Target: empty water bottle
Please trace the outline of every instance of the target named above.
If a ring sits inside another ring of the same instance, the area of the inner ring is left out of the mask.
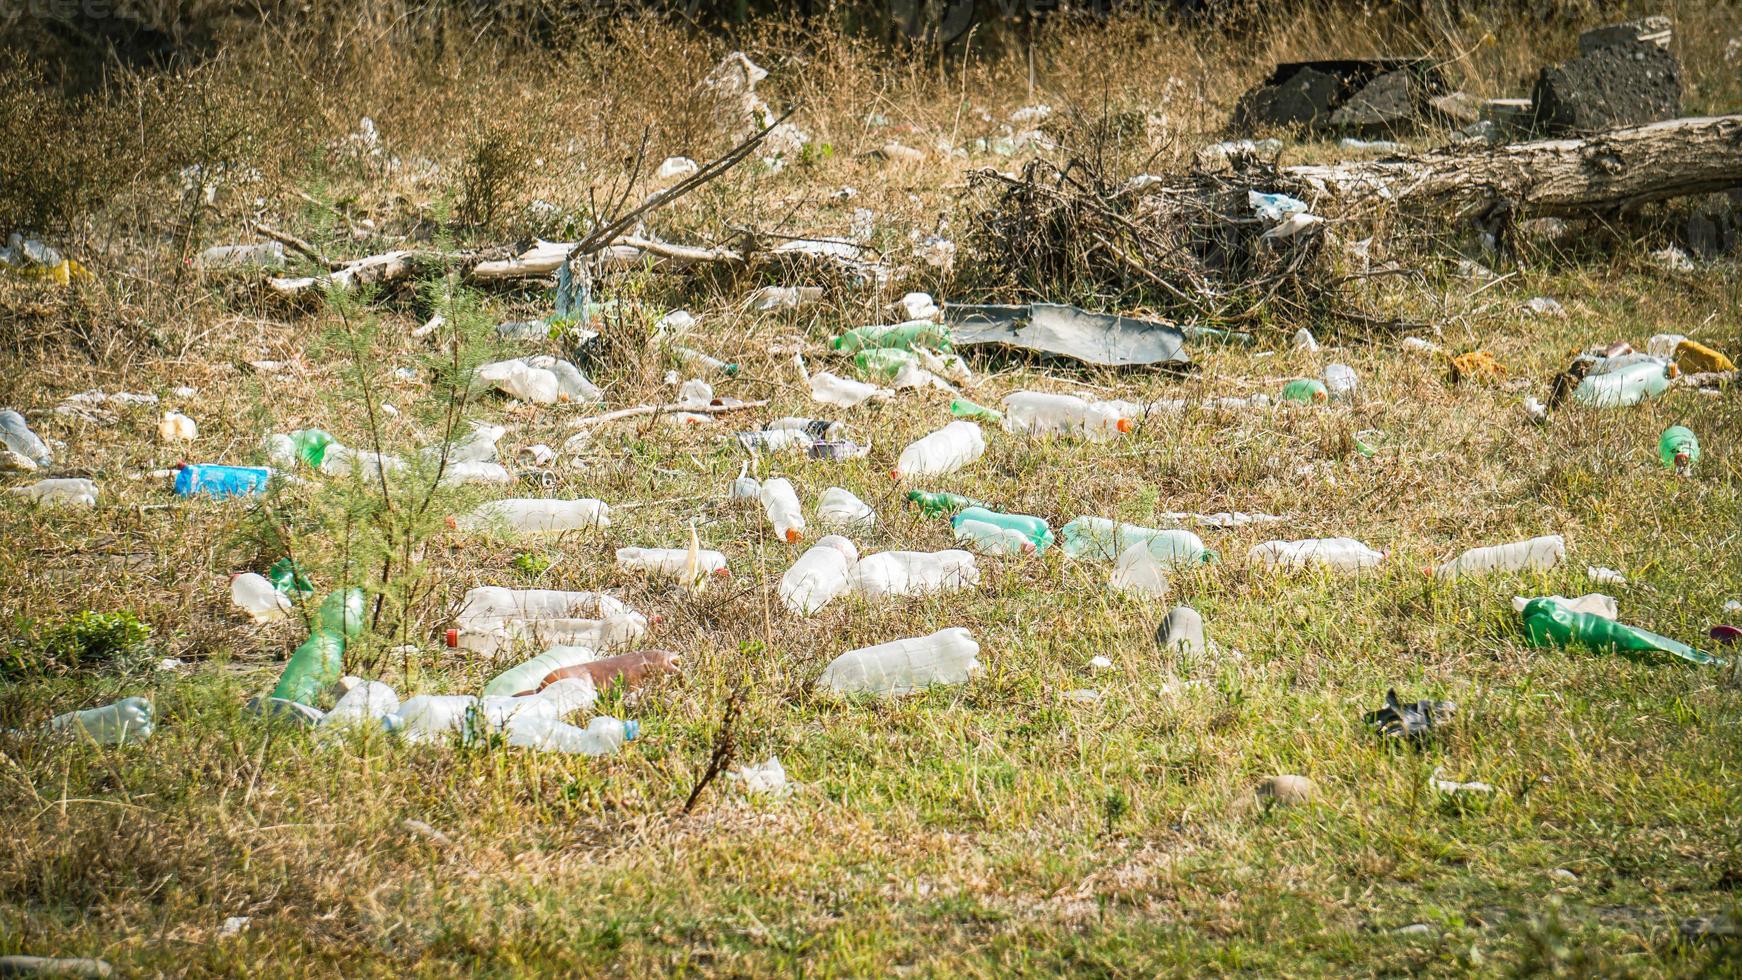
[[[979,426],[971,422],[957,420],[910,444],[903,450],[891,475],[895,479],[921,478],[952,473],[979,459],[985,451],[985,441]]]
[[[366,612],[364,597],[361,589],[338,590],[328,595],[319,608],[317,623],[307,640],[294,651],[271,694],[272,698],[311,706],[328,689],[336,684],[342,675],[346,638],[361,633]]]
[[[1629,626],[1595,614],[1575,611],[1550,598],[1537,598],[1526,603],[1522,612],[1524,629],[1530,642],[1538,646],[1581,644],[1596,649],[1616,649],[1637,652],[1666,652],[1695,664],[1722,666],[1724,661],[1673,639],[1636,627]]]
[[[472,695],[419,695],[403,701],[398,711],[399,727],[402,736],[412,742],[427,742],[438,741],[457,736],[464,738],[470,734],[470,721],[480,699]]]
[[[810,433],[802,429],[774,429],[743,432],[737,433],[735,438],[744,449],[751,452],[767,452],[772,453],[790,450],[804,451],[816,441]]]
[[[639,735],[639,722],[625,721],[608,716],[596,717],[583,729],[544,715],[516,716],[507,729],[509,746],[592,756],[615,754],[627,742]]]
[[[956,542],[965,549],[981,555],[994,556],[1013,556],[1033,554],[1037,549],[1036,544],[1023,532],[1011,527],[1005,527],[969,518],[952,521],[952,530]]]
[[[809,615],[819,610],[850,587],[849,572],[858,560],[858,550],[851,540],[838,535],[828,535],[821,538],[788,569],[780,581],[778,593],[783,605],[795,613]]]
[[[843,378],[828,372],[809,373],[804,364],[801,355],[794,355],[794,362],[811,393],[813,399],[821,403],[845,407],[852,407],[873,399],[887,399],[894,396],[893,390],[854,380]]]
[[[954,417],[974,421],[999,422],[1004,418],[1002,413],[966,399],[957,398],[951,401],[950,412]]]
[[[1622,407],[1634,405],[1663,393],[1677,373],[1673,363],[1651,358],[1599,374],[1588,374],[1573,391],[1573,399],[1579,403],[1595,407]]]
[[[1330,397],[1339,400],[1349,400],[1353,398],[1358,386],[1358,377],[1352,368],[1339,362],[1326,366],[1324,373],[1324,381]]]
[[[219,499],[264,493],[273,471],[264,467],[229,466],[214,464],[187,464],[178,470],[174,483],[174,491],[181,496],[207,495]]]
[[[148,699],[141,697],[130,697],[110,705],[57,715],[48,722],[51,730],[88,738],[101,745],[111,745],[143,740],[151,735],[154,729],[153,705]]]
[[[866,598],[874,599],[954,591],[971,587],[979,582],[980,576],[973,554],[965,550],[951,549],[933,553],[901,551],[882,552],[862,557],[851,569],[849,577],[852,588]]]
[[[1352,571],[1376,567],[1385,556],[1351,537],[1291,541],[1275,540],[1255,545],[1248,553],[1249,560],[1271,566],[1297,569],[1316,567],[1342,571]]]
[[[320,719],[319,726],[327,728],[350,725],[396,727],[400,701],[394,689],[387,684],[375,681],[359,681],[343,694],[330,710]]]
[[[1079,516],[1060,529],[1061,547],[1068,557],[1114,561],[1134,544],[1144,543],[1158,560],[1177,566],[1209,563],[1217,560],[1217,553],[1205,547],[1201,537],[1185,529],[1155,529],[1093,516]]]
[[[815,683],[820,688],[842,693],[865,693],[883,696],[901,696],[917,692],[931,686],[966,683],[979,665],[977,658],[980,648],[966,628],[946,628],[924,637],[907,638],[847,652],[829,663]]]
[[[829,487],[820,497],[816,508],[817,520],[821,525],[835,527],[868,527],[876,524],[876,515],[871,507],[855,495],[841,487]]]
[[[292,606],[290,598],[279,590],[265,577],[256,573],[242,573],[231,578],[231,595],[233,603],[247,613],[256,624],[262,624],[286,618]]]
[[[685,366],[707,369],[718,372],[728,377],[736,377],[740,371],[740,365],[726,362],[700,351],[685,346],[673,346],[672,351]]]
[[[1109,586],[1116,590],[1152,599],[1163,599],[1169,591],[1170,580],[1163,562],[1157,559],[1148,542],[1139,542],[1126,549],[1118,558],[1109,579]]]
[[[819,441],[837,439],[843,437],[846,427],[844,422],[791,416],[777,419],[766,424],[763,428],[767,431],[795,430],[803,432],[813,440]]]
[[[805,522],[797,495],[789,480],[783,478],[775,478],[763,482],[760,497],[765,514],[780,538],[790,544],[796,543],[802,539],[805,528]]]
[[[46,466],[52,462],[52,453],[44,441],[31,429],[22,415],[14,410],[0,410],[0,441],[7,448],[39,466]]]
[[[466,515],[450,519],[450,525],[462,531],[501,530],[516,534],[532,534],[555,533],[587,528],[606,527],[610,525],[609,506],[602,501],[590,498],[567,500],[536,498],[511,498],[485,502]]]
[[[1434,577],[1448,580],[1467,575],[1495,572],[1534,571],[1546,571],[1558,565],[1564,557],[1566,548],[1564,537],[1558,535],[1549,535],[1501,545],[1473,548],[1432,570]]]
[[[1055,537],[1046,519],[1030,515],[1004,513],[978,506],[971,506],[957,512],[952,519],[952,525],[959,528],[963,522],[973,521],[1016,531],[1030,541],[1036,551],[1043,552],[1052,545]]]
[[[728,498],[732,500],[759,500],[761,491],[760,481],[753,477],[748,476],[748,462],[741,465],[740,475],[734,479],[729,488]]]
[[[41,480],[26,486],[11,488],[8,493],[25,497],[39,504],[54,505],[94,506],[100,490],[92,480],[80,478],[56,478]]]
[[[1130,419],[1122,416],[1117,406],[1091,402],[1075,396],[1021,390],[1003,398],[1004,413],[1002,425],[1009,432],[1044,436],[1065,435],[1099,439],[1109,438],[1118,433],[1130,432],[1132,425]]]
[[[644,574],[651,577],[672,579],[691,586],[707,575],[728,576],[729,572],[727,560],[721,552],[712,550],[692,550],[684,548],[653,548],[628,547],[616,549],[615,556],[618,569],[627,572]]]

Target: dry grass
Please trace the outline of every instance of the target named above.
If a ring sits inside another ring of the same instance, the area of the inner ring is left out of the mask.
[[[1310,323],[1331,351],[1198,348],[1199,372],[1186,380],[984,364],[978,402],[1026,387],[1162,399],[1272,391],[1337,359],[1362,375],[1354,404],[1273,413],[1166,416],[1111,444],[1032,443],[989,429],[989,454],[947,487],[1060,523],[1085,513],[1146,522],[1162,511],[1260,510],[1289,517],[1282,536],[1354,535],[1392,554],[1383,573],[1358,580],[1270,576],[1242,559],[1273,528],[1201,532],[1227,559],[1174,582],[1237,661],[1179,661],[1152,646],[1162,607],[1109,594],[1104,566],[1061,559],[983,560],[984,583],[970,593],[873,605],[847,600],[800,620],[773,603],[772,585],[794,556],[756,512],[718,503],[742,456],[723,434],[642,419],[612,425],[551,493],[629,503],[610,530],[532,546],[433,533],[381,633],[359,643],[352,664],[408,693],[472,692],[501,665],[446,655],[435,643],[454,599],[474,584],[610,589],[665,618],[654,639],[686,654],[686,677],[612,710],[642,719],[645,737],[610,759],[312,738],[243,719],[240,704],[269,685],[300,629],[248,627],[229,605],[226,578],[280,555],[278,524],[322,587],[364,574],[367,492],[322,482],[288,491],[273,509],[182,501],[140,474],[185,459],[251,461],[263,432],[319,425],[350,445],[369,445],[356,371],[402,412],[381,430],[389,451],[410,452],[442,424],[436,367],[450,356],[409,339],[440,285],[377,297],[360,315],[378,325],[361,360],[346,356],[332,306],[283,307],[246,282],[193,273],[179,259],[207,243],[244,239],[255,215],[343,256],[373,252],[395,238],[484,241],[563,230],[527,207],[537,198],[577,215],[628,180],[645,133],[650,157],[710,155],[732,142],[690,92],[725,48],[649,21],[627,21],[542,57],[476,46],[415,52],[363,36],[335,57],[281,42],[239,47],[184,77],[131,79],[84,108],[128,166],[60,240],[100,271],[100,282],[64,291],[0,281],[0,342],[27,367],[0,375],[0,402],[23,408],[104,491],[95,511],[36,510],[0,501],[0,617],[15,641],[85,609],[134,611],[183,671],[37,678],[0,689],[0,730],[136,693],[155,698],[161,729],[146,744],[106,750],[0,733],[0,951],[105,956],[125,973],[402,975],[888,973],[1729,975],[1735,948],[1682,945],[1674,921],[1736,905],[1741,703],[1733,674],[1524,645],[1507,602],[1515,593],[1586,593],[1585,564],[1624,569],[1623,619],[1694,639],[1742,589],[1742,406],[1685,391],[1625,412],[1568,411],[1537,429],[1517,409],[1578,346],[1675,330],[1735,352],[1742,346],[1742,276],[1733,260],[1666,275],[1647,259],[1654,233],[1590,236],[1573,255],[1536,247],[1492,287],[1448,276],[1446,254],[1402,249],[1424,278],[1369,283],[1368,303],[1437,326],[1448,349],[1488,349],[1529,387],[1448,386],[1440,363]],[[1217,129],[1238,93],[1273,58],[1411,48],[1448,56],[1473,92],[1513,93],[1529,65],[1570,50],[1574,29],[1464,19],[1432,29],[1314,12],[1245,43],[1141,22],[1042,31],[1033,93],[1020,48],[963,60],[891,62],[866,44],[759,27],[743,43],[772,73],[764,93],[834,153],[775,173],[736,172],[653,222],[677,241],[723,241],[735,230],[845,234],[856,206],[875,211],[877,243],[899,258],[911,231],[960,233],[963,168],[1012,164],[989,155],[889,167],[858,155],[894,138],[918,148],[994,135],[1012,108],[1042,101],[1091,119],[1104,106],[1153,108],[1168,119],[1131,158],[1178,162]],[[829,334],[878,319],[906,281],[787,314],[743,313],[741,278],[628,276],[603,283],[603,295],[697,313],[700,345],[746,367],[721,393],[774,400],[767,415],[818,414],[788,364],[799,344],[818,368]],[[877,448],[864,462],[779,461],[808,505],[829,485],[849,487],[879,510],[862,550],[947,547],[948,527],[903,510],[884,473],[901,446],[944,420],[947,396],[909,391],[889,405],[840,413]],[[895,703],[834,703],[807,690],[820,666],[845,649],[959,623],[975,631],[986,670],[970,684]],[[676,542],[692,516],[734,567],[733,583],[695,597],[623,579],[610,565],[615,546]],[[802,789],[787,801],[747,800],[719,782],[682,816],[729,696],[748,689],[736,730],[746,760],[778,754]],[[1417,569],[1468,546],[1550,532],[1569,537],[1569,566],[1550,574],[1434,586]],[[455,224],[467,149],[490,130],[524,141],[534,161],[489,229]],[[201,423],[195,447],[159,446],[147,409],[102,426],[45,414],[61,397],[94,387],[155,391]],[[1463,706],[1446,740],[1418,753],[1383,746],[1359,722],[1390,686]],[[1734,9],[1678,11],[1697,110],[1735,105],[1723,44],[1742,30]],[[466,414],[510,426],[503,448],[562,441],[579,411],[511,407],[488,396]],[[664,357],[619,355],[595,372],[613,407],[664,398]],[[179,192],[180,167],[212,158],[256,168],[260,179],[197,210]],[[1245,803],[1252,783],[1278,771],[1308,774],[1322,787],[1319,805],[1266,812]],[[1673,421],[1693,426],[1707,450],[1698,476],[1677,480],[1655,465],[1655,434]],[[477,294],[477,328],[546,311],[546,289]],[[1488,806],[1453,808],[1425,788],[1433,768],[1502,787]],[[366,113],[382,133],[384,156],[358,155],[341,141]],[[1539,293],[1560,298],[1567,320],[1531,319],[1518,305]],[[1383,431],[1376,457],[1350,453],[1353,433]],[[529,549],[554,559],[536,575],[512,563]],[[77,141],[46,114],[35,139]],[[404,828],[407,818],[442,830],[447,846]],[[217,936],[232,915],[254,917],[240,937]],[[263,358],[292,365],[272,376],[242,366]],[[1087,686],[1104,694],[1093,706],[1062,697]],[[949,279],[915,279],[954,299]],[[1427,922],[1433,938],[1391,934]]]

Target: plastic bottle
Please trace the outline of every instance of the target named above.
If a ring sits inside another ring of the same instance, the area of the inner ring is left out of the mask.
[[[1184,529],[1155,529],[1093,516],[1079,516],[1060,529],[1061,546],[1067,557],[1115,560],[1134,544],[1145,543],[1158,561],[1178,566],[1215,562],[1218,557],[1215,551],[1206,548],[1201,538],[1194,533]]]
[[[962,495],[945,492],[930,492],[914,490],[906,492],[907,501],[917,506],[922,515],[930,517],[951,516],[965,508],[985,505],[978,501]]]
[[[639,722],[623,721],[610,716],[600,716],[591,720],[585,729],[542,715],[516,716],[508,727],[508,742],[510,746],[591,756],[601,756],[617,753],[626,742],[634,740],[639,735]]]
[[[496,485],[512,483],[512,477],[501,463],[486,461],[451,461],[442,468],[440,486],[452,486],[468,484],[489,484]]]
[[[873,599],[952,591],[968,588],[979,583],[980,575],[973,555],[965,550],[951,549],[934,553],[902,551],[882,552],[862,557],[850,570],[849,579],[853,589],[867,598]]]
[[[352,449],[335,442],[326,447],[319,469],[322,474],[334,477],[356,476],[365,481],[377,481],[381,473],[396,474],[404,471],[404,461],[398,457],[373,451]]]
[[[268,569],[265,576],[272,584],[274,588],[288,596],[312,594],[315,590],[312,584],[302,573],[292,558],[284,557],[273,563]]]
[[[1674,374],[1674,365],[1654,359],[1648,359],[1610,372],[1586,376],[1573,391],[1573,399],[1581,404],[1596,407],[1622,407],[1634,405],[1663,393],[1667,389]]]
[[[1305,403],[1324,402],[1328,400],[1329,394],[1325,384],[1315,379],[1297,379],[1287,383],[1280,394],[1281,400],[1286,402]]]
[[[247,613],[255,624],[269,623],[286,617],[292,606],[290,598],[280,591],[265,577],[256,573],[244,573],[231,577],[231,596],[233,603]]]
[[[502,426],[473,423],[471,430],[465,435],[444,445],[439,444],[427,447],[421,451],[421,455],[432,464],[441,461],[445,449],[447,463],[451,467],[456,464],[480,462],[496,462],[499,457],[497,444],[507,430]]]
[[[940,311],[933,297],[928,292],[907,292],[896,305],[907,321],[934,319]]]
[[[957,420],[910,444],[903,451],[890,475],[897,480],[944,475],[954,472],[979,459],[985,452],[985,441],[979,426],[971,422]]]
[[[748,462],[741,465],[740,475],[732,481],[728,491],[728,500],[759,500],[761,491],[760,481],[753,477],[748,476]]]
[[[174,492],[185,497],[201,494],[221,499],[233,496],[263,493],[273,472],[269,468],[233,466],[210,464],[188,464],[178,470],[174,483]]]
[[[286,262],[283,244],[276,241],[253,243],[211,246],[201,252],[196,259],[196,265],[202,268],[236,268],[250,266],[275,269],[284,267]]]
[[[943,351],[950,350],[952,338],[949,327],[924,319],[916,319],[893,325],[874,325],[851,329],[832,339],[831,348],[847,354],[876,349],[895,349],[909,351],[918,346]]]
[[[1030,515],[1004,513],[978,506],[971,506],[957,512],[952,519],[952,525],[957,528],[965,521],[974,521],[1016,531],[1032,543],[1036,551],[1044,553],[1055,541],[1054,535],[1046,519]]]
[[[1636,652],[1666,652],[1696,664],[1722,666],[1724,661],[1672,639],[1637,627],[1628,626],[1595,614],[1575,611],[1549,598],[1536,598],[1525,604],[1522,615],[1524,628],[1530,642],[1535,646],[1566,645],[1576,642],[1597,649],[1617,649]]]
[[[788,450],[805,450],[815,442],[814,437],[802,429],[777,429],[775,430],[762,430],[736,433],[736,438],[740,445],[749,452],[778,452]]]
[[[817,521],[825,526],[842,527],[868,527],[876,524],[876,515],[871,507],[849,491],[840,487],[830,487],[820,496],[816,509]]]
[[[1351,538],[1339,537],[1291,541],[1275,540],[1255,545],[1248,553],[1249,560],[1271,566],[1299,569],[1314,566],[1343,571],[1358,570],[1376,567],[1386,556]]]
[[[466,515],[450,519],[451,526],[464,531],[502,529],[515,534],[533,534],[556,533],[580,529],[610,526],[609,506],[602,501],[590,498],[571,500],[536,498],[510,498],[485,502]]]
[[[694,555],[695,567],[690,569],[691,553],[687,548],[652,548],[626,547],[615,550],[617,568],[624,572],[645,574],[651,577],[668,578],[691,584],[705,575],[729,576],[726,557],[720,552],[712,550],[698,550]]]
[[[558,671],[594,662],[602,658],[597,652],[589,647],[564,645],[554,647],[499,674],[486,684],[482,692],[485,697],[519,696],[534,693],[544,686],[546,677]]]
[[[1009,432],[1041,436],[1066,435],[1100,439],[1110,438],[1116,433],[1130,432],[1132,425],[1130,419],[1120,416],[1114,407],[1092,403],[1075,396],[1028,391],[1019,391],[1003,398],[1004,413],[1002,427]]]
[[[799,501],[790,481],[783,477],[763,481],[760,498],[765,513],[780,538],[790,544],[794,544],[803,539],[805,522]]]
[[[802,286],[798,287],[778,286],[769,285],[758,289],[747,298],[746,305],[753,310],[764,312],[782,309],[791,309],[821,300],[824,294],[823,287]]]
[[[517,590],[496,586],[485,586],[469,590],[462,598],[456,620],[461,623],[510,619],[552,619],[581,616],[604,617],[633,612],[632,608],[616,597],[599,592],[534,589]]]
[[[828,372],[821,372],[807,376],[807,380],[813,399],[821,403],[851,408],[871,399],[883,400],[894,396],[894,392],[890,389],[859,381],[843,378]]]
[[[51,719],[49,723],[51,730],[89,738],[101,745],[110,745],[140,741],[150,736],[154,729],[153,704],[148,699],[141,697],[130,697],[110,705],[62,714]]]
[[[957,398],[951,401],[950,410],[953,417],[967,420],[991,422],[1000,422],[1003,418],[1003,413],[993,409],[985,407],[966,399]]]
[[[843,435],[846,426],[843,422],[802,417],[783,417],[767,423],[762,429],[769,432],[795,430],[803,432],[813,440],[831,440],[839,438]]]
[[[903,696],[936,685],[965,683],[979,666],[977,659],[980,648],[966,628],[956,627],[944,629],[923,637],[907,638],[847,652],[830,663],[815,682],[817,687],[841,693],[865,693],[883,696]]]
[[[26,486],[11,488],[10,493],[26,497],[39,504],[50,505],[61,505],[94,506],[100,490],[93,481],[81,478],[56,478],[41,480]]]
[[[857,548],[851,540],[838,535],[828,535],[821,538],[798,559],[783,575],[778,588],[779,599],[788,610],[801,615],[809,615],[818,611],[850,587],[850,572],[859,559]]]
[[[921,367],[918,357],[912,352],[896,348],[873,348],[858,351],[853,357],[853,364],[868,376],[879,380],[888,381],[897,377],[903,373]]]
[[[385,683],[348,678],[356,682],[319,721],[319,727],[329,727],[351,725],[397,727],[398,719],[387,722],[400,712],[400,701],[394,689]]]
[[[1548,535],[1500,545],[1474,548],[1432,570],[1432,575],[1443,580],[1454,579],[1464,575],[1531,570],[1546,571],[1558,565],[1564,557],[1566,548],[1564,537],[1560,535]]]
[[[1694,433],[1686,427],[1677,425],[1665,429],[1659,439],[1658,450],[1662,464],[1679,472],[1688,472],[1699,461],[1701,453],[1698,441]]]
[[[343,658],[347,637],[361,632],[365,615],[364,598],[361,589],[333,591],[320,605],[317,624],[307,639],[293,652],[270,697],[312,706],[327,689],[337,684],[343,672]]]
[[[653,678],[681,673],[681,657],[674,652],[657,649],[641,649],[633,652],[582,663],[575,663],[553,669],[540,682],[542,690],[568,679],[584,679],[602,692],[618,687],[632,691]]]
[[[275,462],[287,466],[295,462],[317,469],[321,466],[328,448],[336,442],[331,435],[320,429],[294,430],[283,436],[274,436],[273,440],[282,439],[283,453],[289,458],[281,460],[278,454],[269,443],[269,453]]]
[[[1648,339],[1647,350],[1649,356],[1666,359],[1673,358],[1679,345],[1688,338],[1684,335],[1678,334],[1657,334]]]
[[[1337,400],[1349,400],[1353,398],[1358,388],[1358,377],[1352,368],[1340,363],[1334,363],[1326,366],[1324,373],[1324,380],[1329,396]]]
[[[479,367],[474,374],[476,378],[519,400],[541,404],[597,402],[603,399],[603,392],[595,386],[571,363],[546,355],[540,355],[490,363]]]
[[[426,742],[437,741],[456,733],[464,737],[470,733],[472,715],[480,700],[474,695],[420,695],[405,700],[399,708],[400,732],[410,742]]]
[[[969,518],[952,520],[952,531],[958,545],[979,555],[996,556],[1012,556],[1035,554],[1037,546],[1026,534],[1016,529]]]
[[[30,460],[38,466],[46,466],[52,462],[52,452],[38,435],[32,431],[23,416],[14,409],[0,410],[0,442],[8,449]]]
[[[703,352],[685,346],[673,346],[672,351],[678,358],[680,362],[692,367],[704,368],[718,372],[728,377],[736,377],[741,369],[739,364],[725,362]]]

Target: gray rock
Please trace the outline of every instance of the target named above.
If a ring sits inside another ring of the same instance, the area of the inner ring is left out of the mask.
[[[1328,119],[1341,94],[1342,84],[1337,77],[1310,67],[1302,67],[1284,79],[1255,88],[1242,97],[1235,110],[1235,126],[1243,128],[1298,125],[1311,127]]]
[[[1260,803],[1283,806],[1301,805],[1313,802],[1317,797],[1318,793],[1316,785],[1310,778],[1298,775],[1286,774],[1267,778],[1253,790]]]
[[[1594,49],[1562,65],[1542,68],[1532,91],[1536,126],[1549,133],[1589,133],[1611,128],[1638,125],[1680,116],[1683,85],[1679,61],[1671,52],[1650,43],[1624,42]]]
[[[1360,89],[1329,116],[1330,127],[1339,132],[1370,136],[1395,134],[1409,131],[1417,123],[1418,101],[1415,82],[1409,70],[1399,70],[1380,74]]]
[[[1669,17],[1658,15],[1646,17],[1640,20],[1599,27],[1583,32],[1578,39],[1580,54],[1588,54],[1602,48],[1623,44],[1647,44],[1667,49],[1672,38],[1673,30]]]

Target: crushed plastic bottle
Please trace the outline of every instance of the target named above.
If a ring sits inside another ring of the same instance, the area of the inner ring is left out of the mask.
[[[997,423],[1002,421],[1003,413],[993,409],[985,407],[967,399],[958,398],[951,401],[950,410],[952,416],[962,419]]]
[[[263,493],[272,475],[272,469],[261,467],[232,466],[213,464],[187,464],[178,469],[174,484],[174,491],[181,496],[205,495],[220,499]]]
[[[1116,406],[1094,403],[1075,396],[1029,391],[1019,391],[1003,398],[1003,428],[1008,432],[1041,436],[1064,435],[1100,440],[1131,431],[1132,421],[1120,415]]]
[[[1292,346],[1294,350],[1311,353],[1319,351],[1321,346],[1308,328],[1302,327],[1293,335]]]
[[[824,295],[824,289],[820,287],[788,287],[771,285],[760,288],[748,296],[744,304],[750,309],[761,312],[766,312],[784,309],[795,309],[801,306],[820,301]]]
[[[248,614],[255,624],[263,624],[286,618],[292,607],[291,599],[279,590],[265,577],[256,573],[244,573],[231,577],[231,597],[234,604]]]
[[[821,538],[798,559],[783,575],[778,588],[779,599],[788,610],[801,615],[813,614],[850,588],[850,572],[859,559],[857,548],[851,540],[838,535],[828,535]]]
[[[802,540],[806,526],[797,494],[789,480],[782,478],[775,478],[763,482],[760,497],[764,512],[780,539],[792,545]]]
[[[973,554],[965,550],[951,549],[933,553],[905,551],[886,551],[862,557],[850,570],[849,577],[853,591],[869,599],[875,599],[954,591],[978,585],[980,574]]]
[[[796,430],[802,432],[815,441],[834,440],[844,437],[846,430],[846,423],[838,421],[789,416],[774,420],[763,426],[764,431],[772,432]]]
[[[968,507],[987,506],[979,501],[957,494],[945,492],[929,492],[916,490],[906,492],[906,501],[917,506],[922,515],[929,517],[950,516]]]
[[[698,350],[682,346],[672,346],[672,352],[684,365],[694,368],[704,368],[721,373],[727,377],[736,377],[740,372],[741,368],[739,364],[726,362]]]
[[[503,426],[478,423],[474,422],[469,432],[460,438],[451,442],[427,447],[420,451],[420,455],[431,464],[439,462],[445,449],[448,465],[497,461],[499,457],[497,444],[507,431]]]
[[[322,728],[353,726],[397,728],[400,701],[394,689],[385,683],[349,678],[355,683],[317,723]]]
[[[602,501],[591,498],[572,500],[536,498],[508,498],[483,503],[464,516],[449,519],[452,527],[464,531],[503,530],[515,534],[526,535],[556,533],[589,528],[601,528],[610,526],[609,506]]]
[[[10,488],[9,493],[25,497],[39,504],[48,505],[95,506],[99,492],[98,486],[92,480],[80,478],[56,478],[41,480],[26,486]]]
[[[803,451],[809,448],[816,440],[808,431],[801,429],[770,429],[736,433],[735,437],[740,446],[751,453],[766,452],[770,453],[793,450]]]
[[[1217,553],[1205,547],[1201,538],[1191,531],[1180,529],[1155,529],[1093,516],[1079,516],[1059,530],[1062,549],[1067,557],[1115,560],[1135,544],[1144,543],[1159,561],[1176,566],[1211,563],[1217,560]]]
[[[922,478],[952,473],[978,460],[984,453],[986,446],[980,427],[974,423],[958,420],[910,444],[903,450],[890,476],[898,480]]]
[[[1139,542],[1126,549],[1117,559],[1109,580],[1109,586],[1115,590],[1156,600],[1165,598],[1170,588],[1170,580],[1164,564],[1158,560],[1146,542]]]
[[[821,525],[833,527],[867,527],[875,525],[877,516],[871,507],[851,492],[841,487],[829,487],[819,498],[816,509],[817,520]]]
[[[1316,379],[1297,379],[1287,383],[1282,390],[1280,397],[1282,401],[1305,404],[1326,402],[1329,397],[1328,389],[1324,383]]]
[[[1701,452],[1697,437],[1688,427],[1678,425],[1666,428],[1660,436],[1658,451],[1662,465],[1681,473],[1688,473],[1699,461]]]
[[[1329,397],[1341,401],[1352,400],[1359,385],[1358,377],[1352,368],[1342,363],[1334,363],[1326,366],[1324,373],[1324,380]]]
[[[49,721],[50,730],[90,739],[100,745],[111,745],[142,741],[150,736],[154,730],[154,715],[152,702],[142,697],[129,697],[110,705],[57,715]]]
[[[712,575],[725,577],[730,575],[726,558],[721,552],[712,550],[697,550],[693,555],[688,548],[654,548],[626,547],[616,549],[615,555],[617,568],[623,572],[644,574],[651,577],[672,579],[691,586],[705,576]]]
[[[517,399],[538,404],[577,403],[595,403],[603,400],[603,394],[574,364],[546,355],[541,355],[494,362],[480,366],[474,374],[477,380]]]
[[[953,536],[959,546],[980,555],[993,556],[1013,556],[1034,554],[1037,549],[1035,543],[1019,530],[969,518],[952,521]]]
[[[1437,579],[1448,580],[1467,575],[1476,575],[1497,572],[1546,571],[1556,566],[1564,559],[1566,548],[1565,539],[1560,535],[1548,535],[1500,545],[1473,548],[1430,571]]]
[[[1695,664],[1723,666],[1725,661],[1667,637],[1588,613],[1577,612],[1549,598],[1537,598],[1527,603],[1522,610],[1523,624],[1529,643],[1538,646],[1581,644],[1596,649],[1616,649],[1634,652],[1666,652]]]
[[[965,522],[973,521],[1015,531],[1028,540],[1036,552],[1044,552],[1054,543],[1055,537],[1046,519],[1031,515],[1003,513],[979,506],[971,506],[957,512],[952,518],[952,525],[958,528]]]
[[[847,652],[830,663],[816,681],[816,687],[841,693],[862,693],[893,697],[911,694],[932,686],[966,683],[979,665],[977,658],[981,648],[966,628],[955,627],[941,630],[924,637],[907,638]]]
[[[1573,397],[1578,403],[1594,407],[1624,407],[1634,405],[1663,393],[1677,373],[1673,364],[1650,358],[1599,374],[1588,374],[1573,391]]]
[[[894,397],[893,390],[864,382],[842,378],[830,372],[807,373],[802,360],[795,354],[795,361],[814,400],[820,403],[844,407],[853,407],[869,400],[885,400]]]
[[[919,346],[941,351],[950,351],[952,337],[950,328],[927,319],[914,319],[899,324],[866,326],[852,329],[834,338],[830,344],[833,349],[842,353],[854,353],[876,349],[897,349],[908,352]]]
[[[1268,541],[1254,546],[1248,553],[1249,560],[1270,566],[1297,569],[1316,567],[1341,571],[1357,571],[1378,566],[1385,556],[1353,538],[1339,537],[1291,541],[1279,540]]]
[[[52,453],[47,445],[30,427],[22,415],[13,409],[0,410],[0,442],[8,449],[29,460],[40,468],[52,463]]]
[[[1248,204],[1259,218],[1268,223],[1276,223],[1293,214],[1304,213],[1310,209],[1308,204],[1288,195],[1279,193],[1264,193],[1254,190],[1248,190]]]
[[[470,734],[472,717],[480,701],[474,695],[418,695],[403,701],[398,711],[399,727],[402,736],[409,742],[434,742],[457,736],[463,739]]]
[[[600,716],[592,719],[584,729],[547,716],[535,714],[523,717],[519,716],[508,726],[508,742],[510,746],[590,756],[602,756],[616,753],[628,742],[639,736],[639,723],[633,720],[625,721],[609,716]]]

